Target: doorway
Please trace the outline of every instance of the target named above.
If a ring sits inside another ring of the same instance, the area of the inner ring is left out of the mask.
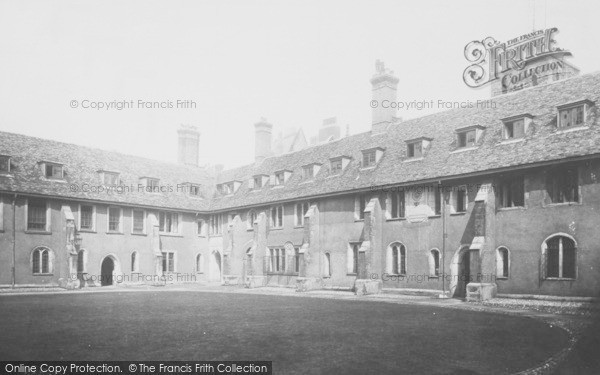
[[[108,286],[113,285],[114,279],[113,281],[113,276],[115,268],[115,262],[110,256],[106,256],[102,262],[101,267],[101,286]]]

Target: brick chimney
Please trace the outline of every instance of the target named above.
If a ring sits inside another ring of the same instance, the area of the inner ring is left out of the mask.
[[[382,61],[376,60],[376,72],[370,81],[372,85],[372,100],[371,104],[372,110],[372,133],[379,133],[385,132],[388,126],[396,120],[397,108],[392,103],[397,103],[397,87],[399,80],[392,71],[386,69]]]
[[[260,121],[254,124],[255,130],[255,162],[259,162],[263,160],[272,154],[271,148],[272,142],[272,131],[273,125],[267,122],[266,118],[261,118]]]
[[[181,125],[180,129],[178,129],[178,163],[186,165],[199,166],[199,140],[200,134],[195,126],[187,125]]]

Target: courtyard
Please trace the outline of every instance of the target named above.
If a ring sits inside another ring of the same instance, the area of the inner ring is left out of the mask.
[[[330,373],[362,373],[475,374],[511,374],[539,365],[569,344],[569,334],[563,329],[529,317],[422,305],[396,304],[370,300],[345,300],[326,298],[297,298],[293,296],[206,291],[160,290],[123,291],[109,288],[93,292],[11,295],[0,295],[0,358],[7,360],[203,360],[259,360],[272,361],[275,374]]]

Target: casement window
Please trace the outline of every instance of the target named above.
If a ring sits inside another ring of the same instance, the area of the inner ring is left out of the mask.
[[[281,171],[274,174],[274,184],[275,186],[279,186],[284,185],[285,181],[285,172]]]
[[[221,235],[222,233],[223,221],[223,215],[221,214],[214,214],[216,215],[211,215],[209,221],[210,222],[209,233],[211,235]]]
[[[163,233],[168,233],[175,234],[179,233],[179,214],[175,213],[163,212],[159,212],[159,231]]]
[[[286,259],[285,254],[285,248],[269,248],[270,262],[270,272],[275,273],[281,273],[285,272]]]
[[[547,194],[550,203],[554,204],[559,203],[578,203],[580,198],[579,195],[579,176],[577,167],[561,167],[549,171],[547,177],[546,186]]]
[[[111,232],[118,232],[118,233],[122,232],[122,209],[117,207],[109,207],[108,210],[108,231]]]
[[[204,263],[202,254],[198,254],[196,255],[195,264],[195,271],[198,273],[203,273],[204,271]]]
[[[422,141],[417,142],[408,143],[407,146],[407,157],[412,158],[419,158],[423,156],[423,152],[422,148],[423,144]]]
[[[328,252],[327,251],[324,255],[323,270],[323,277],[324,277],[328,278],[332,276],[331,261],[331,254]]]
[[[200,236],[206,236],[206,223],[204,219],[197,219],[196,222],[196,234]]]
[[[189,195],[193,197],[197,197],[201,198],[203,197],[201,189],[201,186],[196,184],[189,184]]]
[[[147,177],[144,177],[140,179],[140,183],[145,187],[145,192],[157,193],[161,191],[160,186],[160,181],[159,179]]]
[[[282,228],[283,226],[283,207],[281,204],[280,206],[276,206],[271,208],[271,212],[270,223],[272,228]]]
[[[45,164],[44,162],[44,173],[46,178],[51,179],[63,179],[64,177],[64,169],[63,165],[59,164],[51,163],[46,162]]]
[[[174,252],[165,251],[167,252],[162,252],[162,268],[163,274],[176,272],[175,256]]]
[[[363,151],[362,168],[367,168],[375,165],[377,161],[376,152],[376,150],[365,150],[367,151]]]
[[[130,267],[131,272],[139,272],[139,256],[137,251],[135,251],[131,253],[131,269]]]
[[[360,194],[355,197],[355,220],[364,220],[365,212],[366,207],[369,202],[371,198],[368,194]]]
[[[359,251],[361,244],[359,243],[350,243],[348,247],[347,258],[347,270],[348,274],[358,274],[358,265]]]
[[[509,252],[507,248],[503,247],[499,247],[496,251],[496,277],[499,278],[505,279],[509,277]]]
[[[38,247],[33,250],[31,258],[32,271],[33,275],[51,275],[53,272],[53,266],[54,254],[49,248],[45,247]]]
[[[438,249],[433,249],[430,251],[429,258],[429,271],[431,277],[436,277],[440,276],[440,253]]]
[[[109,172],[103,171],[102,174],[102,181],[104,186],[114,186],[119,184],[119,174],[114,172]]]
[[[463,131],[458,133],[458,147],[461,148],[473,147],[476,143],[476,132],[473,128],[473,130]]]
[[[77,273],[79,274],[88,272],[87,271],[87,255],[86,251],[82,249],[77,252]]]
[[[583,126],[585,122],[585,104],[579,104],[575,105],[566,107],[559,109],[559,115],[558,128],[568,128],[572,127]]]
[[[302,174],[303,180],[310,180],[314,178],[313,165],[309,165],[307,166],[303,166],[302,169]]]
[[[388,194],[387,205],[388,203],[387,211],[389,219],[396,219],[405,217],[405,193],[403,189],[398,191],[393,191]]]
[[[388,267],[388,273],[396,275],[406,275],[406,249],[404,245],[400,243],[394,243],[388,247],[388,257],[387,261]]]
[[[145,210],[133,209],[132,212],[132,233],[140,234],[144,234],[145,232]]]
[[[497,198],[498,196],[498,205],[500,208],[521,207],[525,206],[524,176],[515,176],[513,177],[505,178],[500,181],[498,185]]]
[[[517,139],[525,137],[525,119],[521,118],[516,120],[510,121],[504,123],[504,139],[508,140],[513,139]]]
[[[261,189],[263,186],[263,177],[261,176],[254,176],[253,179],[253,188],[256,189]]]
[[[555,278],[576,279],[576,245],[573,239],[566,236],[558,235],[547,239],[543,245],[543,255],[545,262],[545,277],[549,279]]]
[[[8,156],[0,155],[0,173],[10,173],[11,169],[11,158]]]
[[[331,173],[332,175],[341,174],[343,169],[343,162],[342,158],[339,158],[335,159],[331,159],[330,162],[330,167]]]
[[[300,227],[304,225],[304,218],[306,214],[307,214],[310,207],[310,203],[308,202],[302,202],[304,203],[299,203],[295,204],[295,225],[296,227]]]
[[[47,202],[43,200],[39,199],[29,199],[27,202],[27,230],[32,231],[49,231],[50,223],[50,211]]]
[[[96,213],[95,206],[89,205],[79,205],[79,230],[86,231],[95,231],[95,219]]]
[[[467,187],[463,185],[464,186],[460,186],[452,191],[453,199],[452,203],[453,207],[455,213],[463,213],[467,211],[468,201],[468,196]]]

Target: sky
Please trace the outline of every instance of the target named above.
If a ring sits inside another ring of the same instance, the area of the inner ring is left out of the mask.
[[[468,42],[491,36],[502,42],[538,29],[557,27],[557,45],[574,53],[570,60],[583,74],[599,70],[600,1],[589,0],[418,1],[329,1],[235,0],[195,1],[190,0],[28,1],[0,0],[0,131],[13,132],[167,161],[177,161],[177,130],[181,124],[196,126],[200,132],[200,163],[231,167],[251,163],[254,158],[254,125],[262,116],[274,125],[274,134],[287,127],[302,127],[307,137],[316,134],[324,119],[336,116],[344,131],[348,125],[351,134],[368,131],[371,125],[371,79],[378,58],[399,77],[398,100],[407,102],[429,100],[449,102],[490,98],[489,87],[474,89],[466,86],[461,76],[468,64],[463,51]],[[406,119],[422,116],[442,108],[402,110],[397,115]],[[147,108],[139,101],[172,103],[173,108]],[[115,104],[134,101],[131,108],[115,109]],[[96,103],[112,103],[113,108],[90,108]],[[177,108],[177,101],[195,103]]]

